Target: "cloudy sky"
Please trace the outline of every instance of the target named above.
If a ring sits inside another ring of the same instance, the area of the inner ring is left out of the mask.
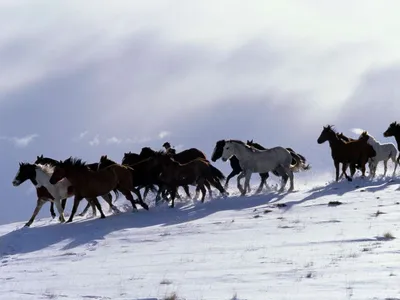
[[[159,149],[166,140],[180,149],[197,147],[210,156],[216,140],[226,138],[253,139],[268,147],[279,145],[293,148],[307,157],[314,166],[314,172],[333,171],[328,145],[317,145],[316,140],[324,124],[335,124],[337,129],[351,135],[352,127],[367,129],[380,140],[394,141],[381,136],[391,121],[399,120],[400,44],[398,40],[400,21],[397,16],[400,6],[398,1],[339,0],[334,2],[313,0],[273,1],[204,0],[200,1],[72,1],[31,1],[5,0],[0,2],[0,125],[1,183],[4,198],[0,202],[0,223],[28,219],[35,204],[35,197],[30,182],[16,188],[11,185],[20,161],[32,161],[41,154],[62,160],[73,154],[91,162],[106,154],[120,162],[125,151],[139,152],[144,145]],[[226,172],[230,170],[229,165],[218,161],[217,166]],[[44,206],[41,216],[48,216],[48,206]]]

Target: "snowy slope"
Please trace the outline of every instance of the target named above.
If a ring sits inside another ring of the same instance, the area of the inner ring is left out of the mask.
[[[129,211],[103,219],[88,217],[76,218],[73,224],[61,224],[48,218],[35,221],[31,228],[21,228],[24,222],[0,226],[0,299],[162,299],[174,292],[183,299],[252,299],[391,299],[400,298],[399,271],[400,244],[398,239],[384,239],[385,232],[400,238],[399,222],[400,218],[399,180],[390,182],[388,178],[373,181],[358,179],[351,183],[346,182],[334,183],[297,181],[297,192],[280,195],[274,192],[256,196],[220,198],[209,200],[203,204],[199,202],[182,202],[174,209],[163,206],[134,214]],[[342,205],[328,206],[329,201],[341,201]],[[230,191],[235,194],[237,190],[232,181]],[[116,202],[123,206],[126,202],[121,199]]]

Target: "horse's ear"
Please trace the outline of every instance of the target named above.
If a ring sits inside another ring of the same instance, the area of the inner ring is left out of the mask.
[[[19,164],[20,168],[22,165],[22,163],[20,161]]]

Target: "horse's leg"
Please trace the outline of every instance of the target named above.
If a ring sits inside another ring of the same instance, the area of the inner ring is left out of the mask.
[[[92,206],[90,202],[89,203],[89,199],[88,202],[86,206],[83,211],[79,214],[77,215],[83,217],[87,212],[90,207]],[[96,212],[95,209],[93,215],[96,215]]]
[[[363,161],[361,164],[362,179],[363,178],[365,178],[365,173],[366,169],[365,164],[366,166],[366,161]]]
[[[57,198],[56,199],[55,197],[54,202],[59,214],[59,220],[61,223],[65,222],[65,218],[61,202],[61,199]]]
[[[50,212],[53,219],[57,216],[56,215],[54,209],[54,203],[52,202],[50,202]]]
[[[108,203],[109,207],[109,212],[113,211],[114,212],[120,212],[118,208],[114,205],[113,205],[112,201],[112,197],[110,193],[100,196]]]
[[[239,174],[240,174],[241,170],[233,169],[229,175],[227,177],[224,187],[226,190],[228,187],[228,185],[231,178]]]
[[[336,182],[340,181],[339,180],[339,162],[335,161],[334,160],[334,164],[336,173]]]
[[[213,197],[211,187],[209,182],[207,181],[209,180],[205,180],[204,183],[205,187],[207,188],[209,193],[209,197],[211,198]]]
[[[118,186],[118,190],[124,195],[127,200],[131,202],[132,206],[132,212],[137,212],[138,210],[135,204],[135,203],[134,199],[130,191],[126,189],[119,187]]]
[[[210,178],[210,179],[209,183],[219,190],[219,191],[223,197],[224,196],[229,195],[229,194],[223,187],[219,180],[218,180],[214,178]]]
[[[201,200],[202,203],[204,203],[205,195],[206,197],[206,192],[207,192],[205,187],[204,184],[204,179],[199,179],[197,183],[197,187],[201,190],[202,195]]]
[[[348,181],[352,181],[352,178],[351,177],[347,175],[346,171],[347,167],[347,164],[343,164],[342,162],[342,171],[345,177]],[[355,168],[354,164],[350,164],[351,173],[353,173],[353,170],[355,173]]]
[[[138,204],[142,206],[143,209],[148,210],[149,210],[149,209],[148,205],[144,202],[139,191],[135,188],[134,189],[133,187],[132,192],[136,194],[138,198]]]
[[[238,175],[237,180],[237,187],[243,196],[245,193],[245,189],[244,191],[240,183],[240,180],[245,177],[245,172],[243,171]]]
[[[392,160],[394,164],[394,168],[393,175],[391,176],[395,176],[397,167],[398,165],[395,154],[393,157],[392,155]]]
[[[289,168],[287,168],[286,170],[286,174],[288,175],[283,176],[284,180],[285,180],[285,184],[281,187],[280,191],[283,191],[286,184],[289,176],[290,184],[290,186],[288,190],[289,192],[294,190],[294,176],[293,171]]]
[[[250,186],[250,181],[252,173],[252,172],[247,170],[245,173],[245,177],[244,188],[243,192],[245,193],[241,194],[244,196],[246,193],[246,191],[247,189],[251,191]]]
[[[257,194],[261,192],[264,185],[264,183],[267,187],[268,186],[266,182],[267,178],[269,177],[269,173],[268,172],[266,173],[259,173],[261,180],[260,184],[256,191],[256,195]]]
[[[39,212],[40,212],[41,208],[46,201],[46,200],[39,198],[37,200],[37,204],[31,217],[29,220],[25,225],[25,227],[29,227],[32,224],[36,217]]]
[[[189,190],[189,186],[188,185],[184,185],[182,186],[186,194],[186,196],[190,199],[191,199],[191,195]]]
[[[387,172],[387,165],[388,159],[386,159],[383,161],[384,167],[384,172],[383,177],[385,177]]]
[[[72,209],[71,214],[67,222],[65,223],[69,223],[73,221],[73,218],[78,208],[80,202],[83,198],[77,195],[75,195],[74,200],[73,206]]]
[[[106,217],[103,212],[102,209],[101,205],[98,200],[97,197],[93,197],[95,198],[91,198],[90,200],[100,212],[101,217],[99,218],[106,218]]]

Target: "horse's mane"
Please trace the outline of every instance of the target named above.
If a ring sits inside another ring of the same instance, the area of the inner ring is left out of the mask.
[[[245,147],[253,151],[255,150],[255,148],[250,146],[242,141],[238,140],[231,139],[231,140],[226,141],[229,142],[237,143],[244,146]]]
[[[46,174],[50,176],[53,174],[54,170],[55,167],[53,165],[49,164],[36,164],[34,165]]]
[[[82,161],[83,160],[79,158],[75,158],[71,157],[61,163],[62,166],[65,167],[73,167],[85,169],[88,169],[86,162]]]
[[[130,152],[126,152],[128,153],[124,153],[124,157],[127,156],[139,156],[139,154]]]

